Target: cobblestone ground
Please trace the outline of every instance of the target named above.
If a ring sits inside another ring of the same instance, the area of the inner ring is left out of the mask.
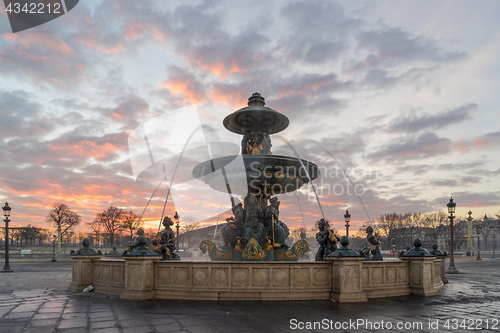
[[[457,332],[481,331],[486,332],[500,332],[500,259],[479,260],[456,260],[456,266],[462,274],[448,276],[450,283],[436,296],[427,298],[414,296],[378,299],[371,299],[366,303],[342,304],[326,301],[268,302],[223,302],[154,300],[135,302],[96,293],[71,293],[65,292],[71,281],[71,263],[65,262],[11,263],[15,273],[0,274],[0,332],[70,332],[74,333],[85,332],[243,332]],[[398,323],[403,323],[408,328],[397,328]],[[335,325],[344,324],[344,328],[335,329]],[[323,327],[313,326],[318,321]],[[393,329],[387,329],[390,323]]]

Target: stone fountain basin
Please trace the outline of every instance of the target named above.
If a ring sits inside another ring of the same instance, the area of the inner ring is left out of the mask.
[[[277,155],[234,155],[221,157],[203,162],[195,166],[192,173],[194,177],[203,181],[213,189],[223,192],[228,192],[227,184],[229,184],[232,193],[244,196],[253,189],[259,188],[269,195],[275,195],[294,191],[300,188],[304,184],[317,178],[320,174],[318,166],[315,164],[306,160],[292,157]]]
[[[390,297],[408,295],[430,296],[437,295],[444,285],[444,260],[433,257],[408,257],[398,261],[363,261],[364,258],[332,258],[326,262],[245,262],[241,261],[221,262],[193,261],[162,261],[153,257],[124,257],[119,259],[99,258],[100,256],[71,256],[73,263],[72,283],[67,291],[79,292],[89,285],[95,287],[95,292],[112,295],[118,295],[124,299],[136,300],[159,299],[189,300],[240,301],[332,300],[340,302],[363,302],[370,298]]]

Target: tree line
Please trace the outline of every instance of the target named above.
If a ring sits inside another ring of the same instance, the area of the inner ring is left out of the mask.
[[[397,249],[402,249],[409,245],[411,246],[415,238],[420,238],[423,242],[423,247],[430,248],[433,243],[440,243],[449,249],[450,231],[450,225],[448,214],[444,212],[439,212],[423,214],[414,212],[412,213],[393,213],[381,215],[375,222],[376,233],[382,242],[381,247],[385,249],[390,249],[394,244]],[[496,219],[482,218],[473,220],[472,225],[476,232],[480,233],[482,249],[493,249],[497,239],[493,239],[495,234],[500,227],[500,215],[496,213]],[[457,250],[464,249],[467,245],[466,233],[467,235],[468,222],[465,217],[458,216],[454,218],[454,245]],[[355,235],[359,237],[366,235],[365,230],[370,223],[366,221]]]

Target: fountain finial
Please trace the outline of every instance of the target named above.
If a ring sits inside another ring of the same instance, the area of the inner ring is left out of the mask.
[[[252,94],[252,95],[248,100],[248,106],[265,106],[265,100],[261,95],[260,93],[256,92]]]

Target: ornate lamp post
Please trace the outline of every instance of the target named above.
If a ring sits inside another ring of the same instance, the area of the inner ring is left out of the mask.
[[[476,260],[482,260],[480,256],[480,238],[481,230],[481,226],[478,226],[477,228],[476,235],[477,233],[478,245],[478,254]]]
[[[351,225],[349,225],[351,214],[350,216],[349,212],[347,208],[346,213],[344,216],[345,220],[346,234],[346,236],[349,237],[349,226]]]
[[[57,260],[55,258],[55,244],[57,240],[57,236],[55,235],[51,236],[53,237],[52,244],[53,242],[53,260],[52,258],[51,262],[57,262]]]
[[[180,217],[176,210],[174,217],[176,220],[176,226],[177,232],[176,243],[177,251],[179,251],[179,235],[180,221]]]
[[[471,256],[474,249],[473,246],[473,238],[475,237],[472,231],[473,231],[472,224],[473,219],[471,216],[472,213],[470,209],[468,213],[469,217],[467,218],[468,224],[467,231],[467,235],[464,236],[467,238],[468,238],[468,243],[466,253],[467,256]]]
[[[7,202],[6,202],[2,209],[3,209],[5,218],[4,220],[5,222],[5,264],[3,270],[0,272],[5,273],[12,272],[14,271],[10,268],[9,259],[9,227],[8,223],[10,222],[9,218],[11,209]]]
[[[450,234],[451,238],[450,243],[450,263],[448,268],[447,269],[446,273],[451,274],[458,274],[459,272],[456,268],[454,264],[454,234],[453,221],[454,217],[453,214],[455,213],[456,203],[454,202],[452,197],[451,197],[449,202],[447,205],[449,214],[450,222]]]
[[[493,258],[495,258],[496,242],[496,235],[498,227],[498,221],[495,221],[495,224],[490,226],[490,230],[491,228],[493,231],[493,238],[494,242],[493,251]]]
[[[61,226],[62,225],[58,224],[58,235],[57,250],[58,256],[61,256],[61,251],[62,237],[62,233]]]

